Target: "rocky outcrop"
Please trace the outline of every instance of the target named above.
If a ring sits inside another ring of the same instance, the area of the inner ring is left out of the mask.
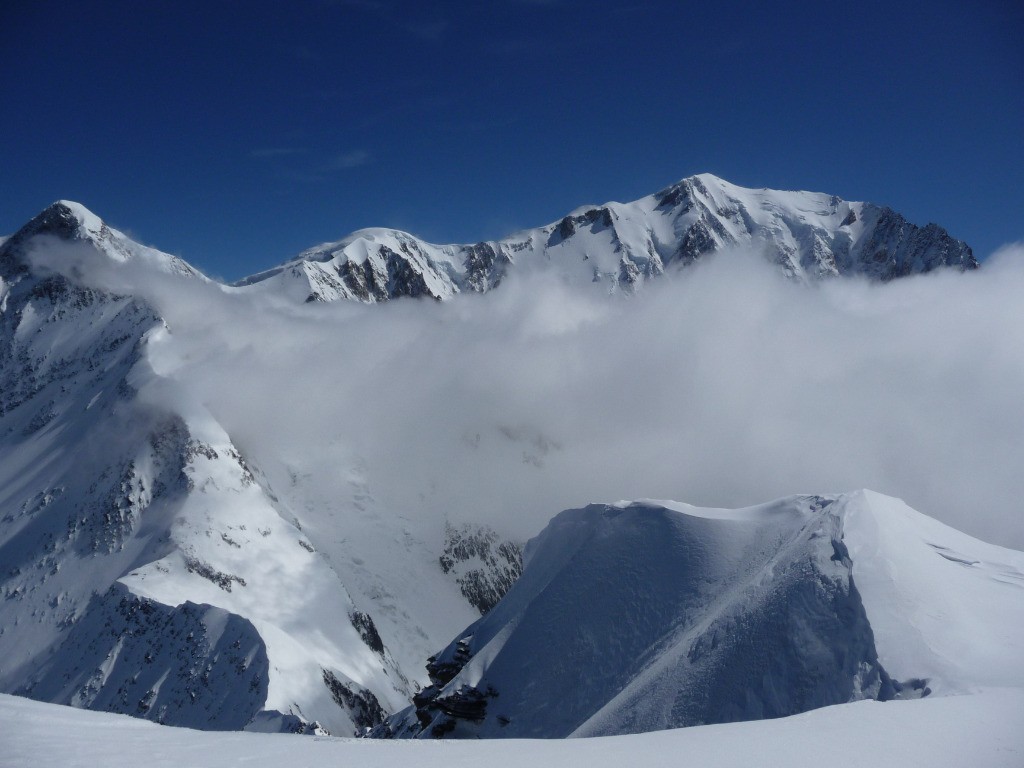
[[[501,540],[492,528],[485,526],[462,525],[458,528],[448,523],[445,530],[445,544],[439,560],[442,571],[454,578],[466,600],[483,615],[492,609],[511,587],[522,573],[522,545],[516,542]]]

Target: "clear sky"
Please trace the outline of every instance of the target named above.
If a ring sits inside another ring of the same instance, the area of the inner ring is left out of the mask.
[[[938,222],[984,256],[1007,241],[1024,240],[1024,4],[1016,0],[805,2],[673,2],[669,0],[496,0],[492,2],[401,2],[397,0],[344,0],[303,2],[8,0],[0,4],[0,231],[8,235],[55,198],[75,199],[142,242],[178,254],[215,276],[232,280],[282,261],[304,248],[366,226],[395,226],[436,242],[474,241],[553,221],[579,205],[640,198],[692,173],[709,171],[742,186],[816,190],[891,205],[917,223]]]

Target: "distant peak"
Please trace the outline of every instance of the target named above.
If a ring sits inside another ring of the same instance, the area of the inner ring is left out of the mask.
[[[163,271],[190,276],[202,276],[197,270],[180,258],[137,243],[122,232],[109,226],[98,216],[78,202],[63,199],[53,202],[28,222],[10,238],[0,244],[6,254],[13,255],[17,261],[23,258],[30,240],[41,234],[67,241],[86,242],[98,252],[117,262],[124,262],[136,259],[155,265]]]
[[[74,201],[61,199],[56,201],[49,206],[46,210],[55,209],[59,209],[67,212],[84,222],[91,220],[101,221],[99,217],[83,205]]]
[[[689,181],[698,180],[706,184],[708,183],[729,184],[726,180],[714,174],[706,172],[702,172],[688,177],[683,181]]]
[[[27,223],[19,233],[28,236],[40,234],[50,234],[65,239],[76,239],[98,235],[104,227],[105,222],[80,203],[68,200],[58,200],[48,206]]]

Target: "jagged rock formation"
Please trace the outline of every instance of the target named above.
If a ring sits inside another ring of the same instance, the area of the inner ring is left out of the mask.
[[[454,577],[466,599],[483,615],[496,605],[522,573],[522,545],[515,542],[502,540],[493,529],[485,526],[472,526],[468,524],[458,527],[448,524],[445,530],[445,545],[439,560],[443,572]]]

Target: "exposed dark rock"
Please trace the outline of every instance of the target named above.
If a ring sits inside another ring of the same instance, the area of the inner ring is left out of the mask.
[[[465,281],[466,286],[473,291],[484,292],[497,287],[505,276],[508,267],[512,262],[504,252],[488,243],[479,243],[468,248],[465,259],[464,264],[466,270]]]
[[[372,650],[383,657],[385,653],[385,647],[380,635],[372,619],[368,614],[359,611],[355,611],[350,614],[350,619],[353,625],[359,633],[364,643]]]
[[[460,529],[448,524],[445,529],[445,546],[439,562],[444,573],[453,574],[464,596],[482,614],[487,613],[504,595],[522,572],[522,545],[516,542],[500,540],[495,531],[489,527],[464,525]]]
[[[247,586],[244,578],[234,575],[225,573],[218,571],[208,564],[201,561],[193,557],[187,556],[184,559],[186,568],[190,573],[194,573],[210,581],[222,589],[228,592],[232,592],[232,583],[237,583],[241,586]]]
[[[346,711],[357,729],[353,735],[361,735],[364,731],[379,725],[384,721],[386,714],[374,694],[367,689],[344,683],[330,670],[322,669],[323,680],[335,702]]]
[[[442,688],[456,676],[470,659],[471,655],[469,645],[471,637],[467,636],[456,641],[446,653],[429,657],[426,667],[431,683],[438,688]]]

